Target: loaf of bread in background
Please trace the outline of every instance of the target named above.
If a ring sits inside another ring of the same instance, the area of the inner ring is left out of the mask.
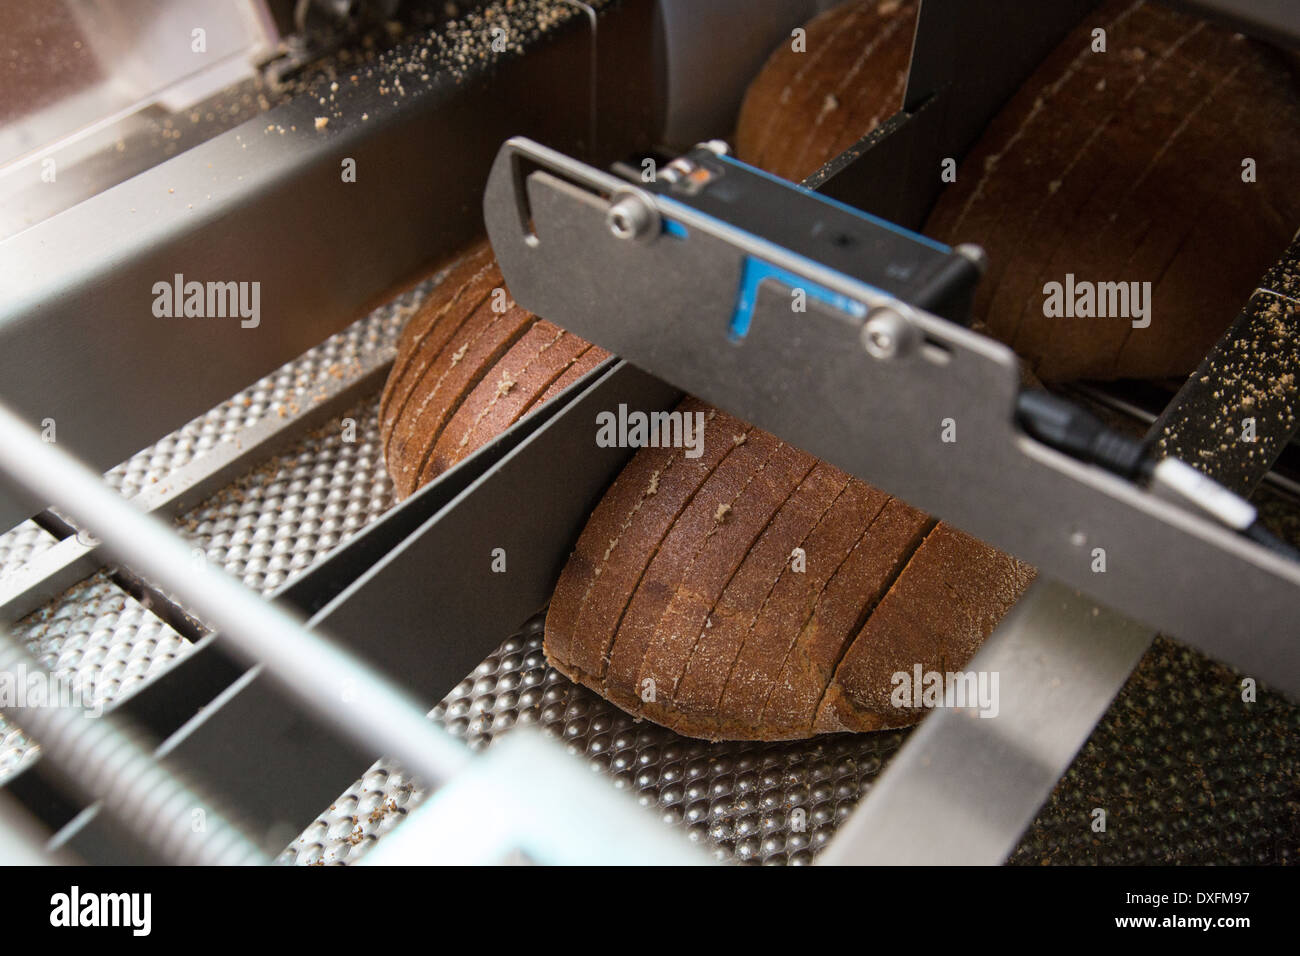
[[[1184,377],[1198,365],[1300,226],[1300,109],[1291,65],[1274,49],[1158,3],[1110,0],[1074,29],[995,118],[942,193],[924,231],[945,243],[976,242],[988,251],[990,269],[978,287],[973,316],[983,329],[1013,347],[1042,380]],[[787,42],[776,50],[746,96],[737,137],[741,158],[795,179],[806,175],[837,152],[867,133],[882,116],[882,89],[898,90],[890,105],[901,105],[902,81],[897,52],[908,47],[898,30],[889,41],[860,34],[888,4],[859,0],[834,9],[808,24],[808,52],[794,53]],[[1067,274],[1088,282],[1152,282],[1150,326],[1135,329],[1132,315],[1107,318],[1044,316],[1045,284],[1066,281]],[[1092,50],[1095,28],[1106,30],[1106,52]],[[863,61],[854,82],[846,81],[856,51]],[[1243,162],[1253,160],[1255,181],[1243,181]],[[889,22],[903,22],[902,6]]]
[[[795,51],[793,36],[776,49],[748,89],[739,116],[735,138],[736,154],[745,161],[797,183],[901,109],[918,8],[917,0],[853,0],[825,12],[806,24],[802,52]]]
[[[931,214],[927,232],[947,242],[978,241],[989,252],[990,268],[977,292],[976,313],[996,336],[1015,348],[1046,382],[1075,378],[1155,378],[1187,375],[1200,363],[1300,225],[1300,106],[1293,77],[1275,50],[1157,3],[1126,2],[1108,2],[1069,35],[990,125]],[[1065,281],[1067,273],[1091,282],[1152,282],[1150,326],[1136,329],[1126,318],[1044,317],[1044,284]],[[1091,52],[1092,30],[1106,30],[1107,52]],[[1243,161],[1254,160],[1257,182],[1243,182]]]
[[[380,430],[386,465],[400,500],[499,435],[517,420],[563,390],[608,357],[608,353],[520,308],[510,297],[487,241],[481,241],[468,251],[432,293],[404,330],[380,404]]]
[[[923,711],[894,699],[896,673],[960,670],[1033,578],[1032,568],[751,426],[689,398],[678,411],[706,416],[703,454],[692,460],[681,449],[649,448],[639,451],[599,503],[562,573],[546,618],[545,649],[552,666],[627,710],[688,736],[715,739],[784,740],[837,731],[867,731],[912,724]]]

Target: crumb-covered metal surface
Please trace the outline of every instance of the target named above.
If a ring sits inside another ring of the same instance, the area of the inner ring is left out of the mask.
[[[0,578],[17,571],[34,557],[57,544],[58,539],[33,521],[29,519],[0,535]]]
[[[1300,861],[1300,708],[1262,686],[1254,703],[1243,701],[1243,676],[1167,639],[1158,638],[1057,787],[1009,861],[1016,864],[1164,864],[1209,865],[1294,864]],[[1106,811],[1106,832],[1093,831],[1094,809]]]
[[[1158,452],[1180,458],[1237,491],[1252,488],[1290,440],[1300,422],[1300,237],[1268,273],[1228,332],[1203,361],[1154,428]]]

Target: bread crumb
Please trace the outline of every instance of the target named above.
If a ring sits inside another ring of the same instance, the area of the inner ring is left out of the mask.
[[[315,117],[315,129],[318,131],[325,129],[329,122],[329,117]]]
[[[724,504],[719,504],[714,517],[715,522],[721,524],[726,520],[732,509],[730,505],[723,503]]]
[[[469,344],[467,343],[463,345],[453,354],[451,363],[453,366],[459,363],[464,357],[467,352]]]
[[[496,393],[498,397],[502,397],[508,394],[516,383],[507,372],[504,371],[498,384]]]
[[[661,470],[656,470],[650,477],[646,492],[646,495],[655,495],[657,492]]]
[[[747,433],[741,433],[733,437],[733,443],[735,446],[739,446],[743,444],[747,441]]]

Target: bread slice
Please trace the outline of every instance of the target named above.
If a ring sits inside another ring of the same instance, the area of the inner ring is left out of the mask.
[[[892,676],[901,672],[911,675],[918,663],[924,671],[950,672],[962,669],[1034,577],[1034,570],[1021,562],[944,523],[939,523],[926,537],[848,647],[816,712],[815,731],[861,731],[908,724],[919,718],[920,711],[895,706],[890,698],[895,688]]]
[[[609,352],[596,345],[588,345],[587,349],[558,377],[546,389],[538,400],[538,404],[549,401],[579,380],[611,356]]]
[[[859,481],[852,481],[802,545],[807,555],[804,573],[784,572],[761,609],[733,664],[718,707],[719,714],[733,727],[767,727],[762,718],[792,648],[815,609],[818,598],[890,496]],[[849,627],[858,619],[854,613]]]
[[[571,679],[602,692],[612,642],[634,592],[678,517],[715,468],[735,448],[744,445],[750,428],[732,417],[688,397],[677,408],[687,414],[702,412],[707,416],[703,453],[697,458],[687,458],[682,448],[644,448],[635,454],[598,505],[579,538],[557,584],[547,616],[546,651],[553,665]]]
[[[380,424],[386,447],[394,424],[427,366],[436,358],[447,341],[501,283],[501,277],[486,240],[471,247],[430,295],[402,332],[393,365],[381,397]]]
[[[506,429],[526,413],[557,378],[570,368],[581,354],[589,347],[589,343],[547,322],[538,320],[506,353],[481,380],[448,421],[434,447],[424,470],[432,475],[439,474]]]
[[[647,667],[666,676],[657,682],[666,687],[678,722],[702,736],[718,732],[717,719],[719,703],[740,647],[776,584],[796,559],[795,548],[803,546],[809,533],[817,526],[848,484],[848,475],[819,461],[785,502],[743,559],[710,611],[706,611],[695,641],[658,642],[647,661]],[[645,707],[645,714],[661,721],[668,718],[663,703]]]
[[[682,568],[681,580],[656,620],[634,619],[630,611],[617,639],[606,684],[607,690],[620,679],[616,664],[623,658],[636,663],[624,673],[636,675],[631,683],[641,703],[640,713],[654,717],[661,686],[669,698],[693,644],[690,638],[706,629],[708,615],[746,556],[791,495],[796,494],[817,463],[811,456],[781,443],[760,467],[752,471],[734,495],[729,495],[724,468],[714,473],[691,505],[703,519],[704,535]],[[632,652],[624,658],[628,636],[635,638],[638,624],[652,637],[642,653]],[[646,575],[642,588],[665,586],[665,580]],[[691,519],[684,513],[676,527],[688,527]],[[617,702],[618,696],[610,691],[610,697]]]

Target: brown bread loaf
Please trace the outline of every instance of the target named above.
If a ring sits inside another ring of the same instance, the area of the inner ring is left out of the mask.
[[[738,157],[791,181],[800,181],[901,109],[918,7],[916,0],[855,0],[827,11],[806,24],[805,49],[796,52],[790,37],[777,48],[746,92],[734,138]]]
[[[608,357],[608,353],[523,310],[510,299],[487,241],[474,245],[451,270],[404,329],[380,405],[380,426],[386,464],[398,497],[402,498],[484,445],[538,405],[550,399]]]
[[[1107,2],[1070,34],[1004,108],[963,163],[932,213],[926,232],[946,242],[980,242],[989,253],[990,267],[978,289],[975,315],[1028,361],[1042,379],[1182,376],[1193,370],[1235,315],[1300,224],[1300,108],[1293,79],[1278,55],[1260,44],[1157,3]],[[1045,317],[1045,283],[1065,281],[1067,273],[1087,282],[1152,282],[1150,326],[1136,329],[1127,317]],[[1092,30],[1106,30],[1107,52],[1091,52]],[[1244,158],[1255,159],[1258,182],[1242,182]]]
[[[545,649],[552,666],[628,710],[689,736],[717,739],[797,739],[828,731],[870,730],[913,723],[921,712],[890,703],[893,672],[960,670],[1034,576],[1031,568],[779,441],[776,437],[715,412],[706,424],[703,456],[691,461],[681,449],[642,449],[599,503],[561,576],[546,620]],[[703,408],[690,398],[682,410]],[[803,567],[792,557],[802,548]]]

